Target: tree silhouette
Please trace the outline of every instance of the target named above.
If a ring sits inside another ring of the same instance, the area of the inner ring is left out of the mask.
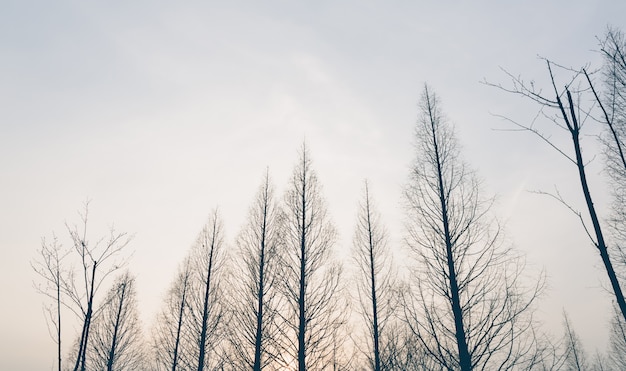
[[[626,301],[610,253],[606,232],[594,201],[586,169],[587,164],[583,156],[583,147],[581,143],[581,136],[585,117],[591,117],[591,112],[580,104],[580,96],[590,89],[601,106],[601,102],[585,68],[578,70],[561,67],[546,59],[548,74],[554,98],[544,95],[540,89],[536,88],[534,82],[526,83],[519,78],[509,74],[512,81],[512,88],[506,88],[500,85],[491,85],[532,100],[540,105],[540,113],[557,127],[566,132],[571,140],[572,149],[568,151],[559,147],[545,134],[533,125],[525,125],[509,120],[522,129],[536,135],[566,158],[575,167],[587,209],[588,217],[593,228],[589,228],[582,213],[566,203],[558,193],[552,196],[572,211],[579,219],[585,232],[598,251],[609,280],[615,298],[623,316],[626,320]],[[557,89],[553,68],[559,68],[572,77],[562,90]],[[590,87],[589,89],[579,89],[573,90],[575,85],[583,76]],[[554,114],[548,114],[546,109],[554,110]],[[606,114],[606,110],[602,107],[602,111]],[[574,154],[567,154],[572,150]]]
[[[392,344],[386,332],[391,325],[394,307],[394,296],[397,292],[393,279],[390,251],[387,246],[387,237],[386,232],[380,221],[380,217],[373,205],[369,190],[369,185],[366,180],[364,187],[364,195],[360,204],[353,246],[354,246],[353,255],[359,271],[358,284],[359,303],[361,307],[361,313],[368,329],[370,350],[366,353],[373,370],[377,371],[391,369],[390,354]]]
[[[278,286],[281,278],[280,263],[283,241],[282,227],[283,215],[275,200],[274,190],[270,182],[269,174],[267,171],[254,201],[249,210],[247,222],[239,234],[236,241],[238,255],[232,281],[234,285],[232,298],[233,324],[230,335],[234,351],[235,365],[241,369],[248,368],[257,371],[264,369],[278,357],[277,338],[279,333],[277,325],[279,305]]]
[[[186,359],[186,350],[184,346],[186,323],[188,317],[189,305],[189,297],[191,294],[191,269],[189,259],[185,259],[177,274],[177,276],[166,296],[164,306],[157,318],[156,327],[153,331],[152,340],[152,344],[154,351],[155,363],[155,367],[160,370],[168,370],[175,371],[178,369],[182,359]]]
[[[224,315],[223,301],[221,297],[220,280],[220,275],[224,261],[222,223],[216,208],[211,215],[207,223],[201,232],[193,249],[191,262],[193,271],[195,292],[190,298],[191,302],[190,319],[190,329],[188,333],[194,340],[194,350],[197,356],[196,370],[202,371],[206,368],[213,368],[223,362],[217,345],[222,338],[222,329],[220,325]],[[215,359],[208,359],[213,355]]]
[[[587,358],[579,338],[577,334],[572,327],[567,315],[564,311],[563,316],[563,321],[565,329],[564,340],[565,347],[564,362],[564,366],[569,370],[573,370],[578,371],[587,370],[589,366],[586,358]]]
[[[89,363],[92,370],[104,370],[108,371],[119,370],[140,370],[145,369],[143,343],[143,338],[137,308],[135,279],[127,272],[117,278],[105,298],[104,303],[94,318],[93,327],[93,337],[90,348],[92,352]]]
[[[411,290],[404,295],[406,319],[425,352],[440,368],[465,370],[480,369],[506,369],[514,367],[530,367],[538,346],[534,333],[532,318],[532,306],[543,281],[529,288],[523,285],[523,261],[512,249],[502,246],[500,225],[488,215],[492,201],[481,198],[475,175],[461,159],[453,131],[443,115],[436,95],[425,84],[420,104],[420,113],[416,129],[417,155],[406,194],[409,217],[407,241],[416,258],[417,267],[413,270]]]
[[[53,304],[45,305],[46,319],[50,332],[52,338],[57,345],[57,366],[58,371],[62,371],[62,320],[61,309],[63,305],[64,291],[68,286],[66,281],[67,269],[64,265],[64,258],[71,252],[63,249],[56,236],[54,236],[52,242],[48,243],[45,239],[42,239],[41,246],[38,257],[30,263],[32,268],[43,281],[43,283],[36,284],[37,291],[52,300]],[[53,329],[49,328],[51,324]]]
[[[345,313],[341,313],[339,300],[340,266],[331,262],[331,252],[336,236],[335,229],[328,219],[316,174],[312,168],[307,148],[303,144],[298,165],[295,168],[285,199],[285,252],[282,256],[284,279],[282,290],[286,303],[286,309],[283,315],[284,324],[283,333],[284,361],[288,363],[294,362],[299,371],[310,369],[320,370],[332,365],[334,346],[334,334],[343,323]]]
[[[626,41],[621,30],[614,28],[609,28],[600,43],[601,50],[604,56],[603,77],[604,95],[600,97],[587,73],[585,75],[600,109],[602,113],[600,121],[604,124],[604,135],[600,136],[604,147],[606,168],[611,184],[610,188],[613,196],[612,211],[609,220],[609,225],[613,243],[610,250],[618,259],[622,283],[626,272],[626,119]]]

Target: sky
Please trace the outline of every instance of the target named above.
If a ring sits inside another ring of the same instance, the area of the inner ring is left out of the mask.
[[[532,135],[502,131],[511,127],[498,114],[526,123],[533,119],[539,107],[480,82],[508,83],[502,68],[545,85],[547,73],[539,55],[569,66],[600,65],[597,41],[609,24],[626,30],[626,1],[429,2],[425,1],[208,2],[116,1],[4,1],[0,2],[0,294],[0,370],[52,370],[56,353],[42,314],[43,297],[32,288],[35,277],[30,266],[43,237],[57,236],[66,243],[65,223],[79,223],[78,213],[86,199],[90,201],[90,229],[95,239],[112,227],[133,234],[129,268],[137,277],[140,312],[147,330],[175,273],[212,209],[219,206],[230,245],[242,225],[267,166],[279,194],[283,194],[303,141],[307,143],[339,238],[336,248],[341,255],[349,253],[363,180],[367,178],[399,260],[403,260],[404,209],[401,196],[413,158],[413,135],[419,97],[425,82],[440,96],[446,116],[455,125],[465,160],[479,173],[485,194],[497,196],[493,212],[505,223],[508,241],[526,255],[530,274],[546,271],[549,286],[540,303],[538,315],[556,336],[561,336],[561,312],[565,309],[589,353],[606,347],[611,298],[600,260],[573,215],[555,201],[528,191],[557,189],[575,207],[584,207],[573,166]],[[596,202],[607,216],[609,198],[592,123],[583,141]]]

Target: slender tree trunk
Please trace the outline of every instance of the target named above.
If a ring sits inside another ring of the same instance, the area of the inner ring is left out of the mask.
[[[58,254],[57,256],[56,276],[57,278],[56,292],[57,298],[57,342],[58,364],[58,371],[62,371],[62,354],[61,333],[61,292],[60,283],[61,285],[60,276],[60,271],[58,259]]]
[[[302,225],[301,225],[300,248],[301,257],[300,258],[300,270],[299,293],[298,301],[299,313],[298,338],[298,371],[306,371],[306,318],[305,314],[306,306],[305,300],[306,280],[306,237],[306,206],[307,202],[306,197],[306,170],[304,167],[302,173],[303,178],[302,183],[302,188],[301,205],[302,209],[301,218]],[[306,158],[303,158],[303,164],[306,164]]]
[[[211,276],[213,265],[213,256],[215,244],[217,220],[214,220],[209,257],[207,272],[206,284],[204,296],[203,314],[202,321],[202,327],[199,346],[199,352],[198,371],[203,371],[205,362],[206,352],[206,344],[209,301],[209,296],[211,285]]]
[[[267,189],[268,185],[266,181],[265,195],[264,200],[263,219],[261,235],[261,249],[260,254],[259,277],[259,287],[257,309],[257,319],[255,339],[255,352],[253,370],[256,371],[261,371],[262,334],[264,301],[264,294],[265,286],[264,288],[265,250],[268,206]]]
[[[93,266],[89,300],[86,321],[85,335],[85,339],[82,354],[81,367],[81,371],[85,371],[86,367],[86,356],[88,345],[89,336],[91,321],[93,314],[93,307],[95,279],[95,275],[97,263],[94,260]]]
[[[117,311],[116,316],[113,335],[112,342],[107,362],[107,371],[113,371],[113,365],[115,360],[116,354],[117,339],[119,330],[121,316],[123,308],[124,301],[126,288],[126,283],[123,283],[121,286],[120,300]]]
[[[368,187],[366,182],[366,206],[369,249],[370,270],[372,303],[373,325],[374,360],[374,371],[380,371],[379,331],[376,286],[375,261],[374,258],[374,247],[372,226],[370,206]]]
[[[77,359],[73,370],[76,371],[80,368],[81,371],[85,371],[86,365],[86,352],[88,344],[88,339],[91,319],[92,315],[93,307],[93,302],[95,277],[97,262],[94,261],[93,264],[90,291],[87,310],[84,321],[83,326]]]
[[[624,318],[626,321],[626,302],[621,288],[610,258],[607,246],[604,238],[603,233],[591,195],[586,177],[585,166],[582,156],[580,141],[580,127],[575,113],[573,101],[570,91],[567,90],[568,103],[570,107],[570,115],[572,119],[571,124],[566,118],[566,123],[572,137],[576,158],[576,164],[578,169],[580,181],[582,189],[593,226],[596,237],[596,246],[598,249],[609,278],[617,303]],[[567,118],[565,109],[559,97],[557,95],[557,101],[564,117]]]
[[[78,370],[80,366],[80,362],[82,358],[83,349],[85,337],[85,333],[87,325],[87,315],[85,315],[85,320],[84,318],[79,345],[77,355],[74,368],[73,367],[73,371],[77,371]]]
[[[444,235],[446,251],[449,286],[450,290],[452,310],[455,324],[455,335],[457,342],[459,357],[459,363],[462,371],[469,371],[473,368],[468,348],[463,320],[463,315],[460,302],[459,290],[454,263],[447,205],[446,193],[444,187],[441,159],[434,118],[431,108],[430,100],[428,100],[428,107],[431,124],[433,145],[437,170],[439,198],[441,206],[442,220],[444,231]]]
[[[187,288],[188,278],[188,273],[185,273],[186,275],[183,282],[183,290],[180,304],[176,336],[173,356],[172,365],[172,371],[176,371],[177,364],[178,360],[178,355],[180,340],[180,335],[182,327],[183,318],[185,305],[185,300]]]

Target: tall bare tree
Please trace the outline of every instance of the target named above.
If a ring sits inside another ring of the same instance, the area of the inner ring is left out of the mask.
[[[67,286],[67,267],[64,267],[64,258],[68,255],[69,251],[65,250],[59,242],[56,236],[53,236],[52,242],[48,242],[42,238],[41,246],[38,256],[31,264],[32,268],[43,281],[35,284],[36,290],[54,302],[44,306],[44,310],[46,314],[46,322],[49,328],[50,334],[57,346],[57,370],[62,371],[62,311],[64,290]]]
[[[223,362],[219,349],[219,345],[222,338],[222,330],[221,326],[224,314],[223,301],[220,285],[221,274],[224,262],[224,246],[223,227],[217,208],[210,216],[208,221],[202,230],[193,249],[191,262],[192,268],[194,293],[190,297],[190,313],[189,329],[186,333],[193,339],[193,352],[196,356],[195,368],[199,371],[216,368]]]
[[[603,76],[604,94],[600,97],[587,73],[585,75],[602,113],[600,120],[604,125],[605,130],[602,139],[605,150],[606,168],[611,184],[611,188],[613,198],[612,211],[609,224],[612,239],[611,253],[616,254],[619,260],[618,272],[621,273],[621,279],[623,283],[626,275],[626,40],[622,31],[615,28],[609,28],[600,43],[601,50],[604,56]]]
[[[79,337],[77,350],[73,370],[85,371],[87,364],[86,358],[88,348],[91,325],[95,309],[95,297],[106,278],[122,266],[124,262],[121,256],[121,251],[127,246],[132,238],[125,233],[120,233],[111,228],[108,238],[104,237],[92,244],[87,238],[88,214],[88,201],[83,211],[80,215],[82,222],[81,226],[66,226],[73,243],[73,251],[78,257],[80,268],[77,276],[72,271],[65,290],[67,297],[73,304],[73,309],[82,321],[82,329]]]
[[[412,275],[413,291],[405,295],[405,311],[407,320],[425,352],[442,368],[466,370],[479,369],[504,369],[530,367],[538,346],[533,329],[532,308],[543,281],[527,288],[522,282],[523,260],[509,248],[504,247],[501,240],[501,231],[497,222],[489,216],[491,201],[481,198],[479,190],[480,186],[474,174],[460,159],[458,145],[451,126],[447,122],[440,108],[437,96],[425,85],[419,107],[420,111],[416,132],[417,156],[406,192],[409,216],[407,242],[417,258],[417,266]]]
[[[152,335],[152,344],[155,361],[155,367],[159,370],[167,370],[175,371],[179,368],[180,360],[186,358],[185,336],[184,332],[186,328],[184,325],[188,319],[189,305],[189,297],[191,294],[191,270],[189,258],[185,260],[181,267],[174,282],[168,292],[165,299],[164,307],[157,317],[156,325]]]
[[[617,181],[621,185],[626,186],[626,41],[621,30],[614,28],[609,28],[600,44],[604,57],[604,66],[603,70],[604,80],[604,99],[600,98],[587,73],[586,77],[602,112],[602,117],[607,129],[604,139],[606,146],[609,173],[613,181]]]
[[[582,344],[577,334],[571,325],[568,315],[564,311],[563,316],[563,323],[565,328],[564,341],[565,352],[564,357],[565,364],[563,365],[569,370],[573,370],[578,371],[587,370],[589,367]]]
[[[225,302],[222,289],[225,253],[222,221],[216,208],[210,215],[181,267],[174,282],[166,295],[164,306],[157,317],[157,322],[152,334],[152,346],[155,353],[155,367],[160,370],[212,370],[219,369],[224,365],[223,342],[224,338]]]
[[[81,219],[81,226],[65,224],[73,247],[67,250],[63,249],[55,236],[51,245],[43,239],[40,254],[40,258],[33,261],[32,266],[36,273],[45,281],[37,287],[39,291],[54,300],[55,304],[46,308],[47,320],[53,325],[55,334],[53,336],[57,345],[57,368],[62,369],[61,322],[61,307],[66,307],[76,315],[81,324],[81,333],[78,338],[75,348],[70,353],[70,357],[74,359],[71,369],[85,371],[87,363],[86,359],[92,320],[96,311],[95,300],[100,288],[110,275],[125,264],[125,258],[122,252],[132,238],[125,233],[120,233],[111,228],[108,237],[103,237],[95,242],[89,241],[87,233],[89,206],[87,201],[79,214]]]
[[[571,140],[572,149],[569,151],[556,145],[543,131],[534,126],[534,122],[530,125],[521,124],[511,120],[517,126],[536,135],[556,150],[575,166],[587,209],[588,219],[584,218],[582,213],[565,202],[560,195],[551,195],[575,213],[592,243],[597,249],[608,277],[614,297],[623,316],[626,320],[626,301],[611,256],[605,228],[596,206],[588,179],[586,167],[587,163],[583,156],[583,147],[581,141],[581,134],[584,126],[585,118],[591,116],[590,109],[581,105],[581,95],[587,90],[591,90],[605,114],[605,118],[609,118],[600,100],[585,68],[578,70],[567,69],[557,65],[546,59],[549,80],[554,98],[545,95],[533,82],[527,83],[519,78],[509,74],[512,81],[512,87],[508,88],[498,85],[494,85],[501,89],[528,98],[540,105],[540,114],[559,128],[565,131]],[[564,71],[570,76],[569,81],[563,89],[558,89],[553,68],[559,68]],[[591,88],[576,88],[576,83],[580,84],[584,76],[585,81]],[[588,228],[586,220],[590,220],[593,228]],[[548,109],[553,110],[553,114],[547,113]]]
[[[279,350],[276,343],[279,331],[277,325],[279,305],[278,286],[281,279],[280,262],[283,241],[282,226],[283,217],[282,212],[276,202],[268,171],[267,171],[249,212],[247,222],[237,237],[237,267],[232,280],[236,290],[232,296],[233,324],[231,334],[235,365],[241,369],[246,368],[259,371],[270,365],[278,357]]]
[[[380,221],[380,216],[374,206],[369,190],[369,183],[365,181],[363,198],[360,204],[353,246],[353,256],[359,271],[358,284],[358,291],[361,313],[367,325],[369,336],[369,350],[366,355],[373,370],[377,371],[391,369],[389,349],[392,344],[386,332],[393,319],[394,299],[396,293],[390,252],[387,246],[387,237],[386,232]]]
[[[144,361],[143,338],[137,307],[135,283],[135,279],[127,272],[117,278],[104,299],[104,303],[94,318],[93,327],[93,339],[90,346],[91,354],[89,365],[91,370],[104,370],[108,371],[119,370],[142,370],[146,368]]]
[[[616,308],[610,322],[610,334],[608,353],[609,364],[616,370],[621,370],[626,369],[626,323],[617,308]]]
[[[334,332],[342,325],[345,313],[341,313],[339,294],[341,267],[331,261],[331,253],[336,237],[336,231],[328,218],[317,177],[313,169],[307,147],[303,145],[298,163],[294,170],[290,185],[285,197],[285,253],[283,254],[284,282],[282,289],[287,307],[283,315],[284,323],[284,361],[299,371],[304,371],[309,369],[322,370],[332,366]]]

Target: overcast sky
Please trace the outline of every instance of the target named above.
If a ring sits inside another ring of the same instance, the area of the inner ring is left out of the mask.
[[[137,278],[141,315],[147,330],[174,274],[213,207],[220,206],[229,242],[237,235],[267,165],[279,193],[284,189],[305,138],[331,214],[341,234],[336,248],[345,254],[350,248],[359,194],[366,177],[398,252],[403,236],[402,192],[413,157],[413,134],[419,96],[425,81],[439,94],[447,116],[455,124],[466,160],[479,172],[487,195],[498,195],[495,213],[506,223],[508,239],[527,255],[531,271],[547,270],[549,289],[540,305],[540,318],[560,337],[561,313],[565,308],[589,352],[606,345],[610,298],[600,260],[578,225],[575,217],[551,200],[525,191],[554,189],[555,185],[575,206],[582,205],[575,170],[566,160],[529,135],[493,130],[510,127],[493,113],[529,123],[538,107],[484,85],[479,81],[508,82],[500,67],[543,84],[548,76],[537,54],[577,68],[588,62],[599,67],[596,36],[601,36],[609,24],[625,29],[626,1],[607,1],[493,1],[453,2],[399,1],[275,1],[183,2],[137,1],[0,1],[0,295],[0,370],[44,370],[53,368],[55,351],[42,315],[42,297],[35,292],[30,264],[43,238],[55,233],[66,242],[65,222],[76,223],[84,200],[90,199],[93,239],[114,223],[117,229],[135,234],[130,268]],[[608,199],[599,156],[589,165],[597,202],[605,211]],[[596,141],[591,135],[583,140],[590,158],[595,153]]]

